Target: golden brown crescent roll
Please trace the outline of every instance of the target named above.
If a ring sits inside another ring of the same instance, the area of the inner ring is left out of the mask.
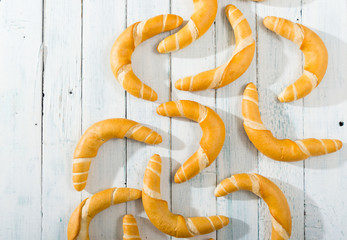
[[[263,22],[268,29],[290,40],[298,45],[303,53],[305,58],[305,64],[303,74],[300,78],[296,80],[294,84],[289,85],[278,97],[279,101],[284,102],[290,102],[304,97],[310,93],[315,88],[319,85],[325,74],[328,63],[328,52],[324,43],[317,34],[308,28],[300,24],[294,23],[286,19],[275,17],[266,17]]]
[[[141,240],[136,220],[134,216],[129,214],[123,217],[123,240]]]
[[[209,233],[220,229],[229,223],[229,219],[224,216],[196,217],[187,218],[181,215],[175,214],[169,211],[167,202],[161,199],[160,183],[161,169],[161,159],[159,155],[153,155],[149,161],[145,173],[143,183],[143,190],[142,195],[144,208],[147,215],[152,224],[161,231],[169,235],[180,238],[186,238]]]
[[[223,146],[225,137],[225,127],[223,122],[219,115],[210,108],[193,101],[185,100],[178,101],[173,101],[161,104],[157,109],[158,115],[173,117],[184,117],[199,123],[203,133],[200,143],[200,147],[179,169],[176,173],[174,179],[176,183],[182,183],[192,178],[198,174],[204,169],[214,162]]]
[[[289,206],[285,196],[281,190],[270,180],[260,175],[256,174],[244,174],[237,174],[233,175],[229,178],[224,179],[215,189],[215,195],[218,197],[224,196],[230,193],[235,192],[239,190],[246,190],[252,192],[264,200],[268,206],[270,211],[272,224],[272,233],[271,240],[288,240],[291,234],[292,224],[291,215]]]
[[[270,131],[266,129],[261,119],[258,104],[258,93],[254,83],[249,83],[246,87],[243,95],[242,106],[242,113],[244,120],[244,128],[250,140],[257,149],[265,155],[275,160],[282,161],[297,161],[306,159],[311,156],[316,156],[334,152],[342,148],[342,141],[332,139],[315,139],[313,138],[293,141],[289,139],[285,139],[281,140],[274,137]]]
[[[67,234],[68,240],[89,240],[89,225],[93,218],[100,212],[108,208],[113,205],[130,201],[135,200],[141,198],[141,191],[136,189],[128,188],[111,188],[99,192],[88,198],[82,201],[79,205],[74,211],[71,216],[68,225]]]
[[[174,29],[182,24],[182,18],[175,15],[170,14],[166,15],[160,15],[141,22],[138,22],[130,26],[118,37],[113,46],[111,52],[111,67],[114,75],[123,88],[133,96],[147,100],[153,101],[157,101],[157,94],[153,89],[143,83],[133,72],[131,62],[131,56],[137,46],[146,40],[160,33]]]
[[[77,145],[74,154],[72,176],[73,174],[73,184],[76,190],[81,191],[85,188],[92,159],[96,157],[99,147],[111,138],[123,138],[125,137],[149,144],[158,144],[162,142],[162,139],[160,135],[154,131],[132,120],[118,118],[116,119],[109,119],[98,122],[89,127],[82,136]]]
[[[166,53],[181,49],[186,47],[197,39],[201,37],[210,27],[214,21],[217,13],[217,6],[218,8],[217,0],[193,0],[194,6],[194,12],[187,24],[181,29],[176,33],[166,38],[160,42],[157,48],[158,52],[162,53]]]
[[[232,5],[228,5],[225,9],[226,14],[231,25],[234,31],[236,42],[236,46],[232,55],[228,62],[217,68],[197,74],[198,75],[187,77],[180,79],[175,83],[175,87],[180,90],[191,91],[195,91],[207,89],[216,89],[227,85],[234,81],[238,78],[247,70],[251,63],[255,52],[255,42],[252,35],[252,32],[247,20],[239,9]]]

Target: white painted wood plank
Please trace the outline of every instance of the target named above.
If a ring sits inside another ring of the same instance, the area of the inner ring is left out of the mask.
[[[133,59],[135,74],[156,90],[159,96],[157,103],[147,102],[126,94],[113,77],[109,64],[110,49],[117,36],[130,24],[159,14],[172,12],[181,15],[187,20],[193,11],[192,1],[174,0],[145,2],[133,0],[124,0],[111,2],[83,1],[83,14],[80,3],[45,1],[44,23],[45,57],[43,136],[42,201],[41,207],[41,88],[43,50],[40,46],[42,30],[42,1],[25,2],[17,0],[0,2],[0,68],[0,78],[3,88],[0,95],[0,129],[5,137],[0,143],[3,147],[0,154],[5,166],[0,172],[1,213],[7,221],[0,228],[0,238],[17,239],[40,239],[65,238],[68,219],[81,199],[102,189],[117,186],[142,187],[142,177],[149,158],[154,152],[163,156],[162,191],[173,211],[187,216],[221,214],[231,217],[232,222],[227,228],[209,236],[219,239],[266,239],[270,237],[271,226],[267,207],[260,200],[259,215],[257,198],[248,193],[236,193],[226,198],[215,200],[213,193],[216,183],[234,173],[258,171],[278,184],[288,198],[293,218],[293,239],[345,239],[346,208],[344,202],[346,190],[346,150],[296,163],[282,163],[274,161],[257,152],[244,133],[241,118],[241,95],[245,84],[250,81],[256,82],[260,93],[260,108],[265,125],[278,137],[296,139],[305,137],[338,138],[346,143],[346,100],[344,92],[347,86],[344,72],[347,52],[346,37],[347,6],[344,0],[330,2],[322,0],[284,1],[268,0],[261,3],[239,0],[232,2],[243,11],[255,33],[257,27],[258,35],[257,49],[258,58],[241,78],[225,88],[193,93],[177,91],[172,85],[179,78],[218,66],[226,60],[232,51],[234,42],[232,31],[224,14],[224,6],[230,2],[220,0],[216,26],[189,47],[173,54],[159,55],[154,48],[167,34],[163,34],[145,42],[136,49]],[[217,109],[227,128],[226,142],[218,161],[189,182],[180,185],[173,183],[173,176],[180,165],[197,149],[201,133],[197,123],[157,116],[155,112],[157,104],[171,100],[191,99]],[[262,24],[262,17],[274,15],[301,22],[317,31],[328,47],[330,61],[327,73],[320,86],[303,100],[287,104],[278,103],[275,96],[302,73],[301,54],[294,44],[266,30]],[[74,149],[83,131],[93,123],[108,118],[125,116],[158,130],[163,137],[161,146],[150,146],[130,140],[112,140],[100,149],[97,160],[93,163],[86,190],[82,195],[73,189],[71,178],[71,162]],[[118,239],[122,237],[121,216],[127,212],[136,215],[142,239],[170,239],[152,226],[142,208],[141,201],[115,206],[96,216],[90,227],[91,239]],[[195,239],[207,239],[206,235]],[[301,4],[303,9],[301,21]]]
[[[191,93],[193,92],[178,91],[173,84],[180,78],[196,74],[215,67],[215,28],[213,24],[210,29],[200,38],[187,47],[176,52],[172,53],[171,70],[172,68],[172,100],[194,100],[215,110],[215,90],[211,90]],[[172,211],[187,216],[207,216],[216,214],[216,199],[213,193],[216,183],[216,163],[214,163],[192,179],[184,183],[180,184],[174,183],[172,178]],[[181,165],[198,149],[200,139],[202,135],[201,130],[198,123],[193,122],[176,118],[172,118],[172,177]],[[193,5],[192,1],[176,0],[171,3],[172,13],[182,16],[185,21],[188,21],[193,11]],[[193,238],[194,239],[206,239],[209,237],[215,237],[217,233],[213,233]]]
[[[81,2],[59,1],[46,0],[44,12],[45,19],[44,24],[44,42],[45,46],[44,83],[43,122],[43,161],[42,170],[43,174],[42,193],[42,239],[62,239],[66,238],[67,227],[68,221],[72,212],[79,203],[81,194],[74,190],[72,182],[72,166],[73,152],[81,133],[81,29]]]
[[[127,93],[127,118],[140,122],[160,133],[163,138],[163,142],[158,146],[149,145],[129,140],[127,143],[127,186],[142,189],[144,172],[150,157],[156,153],[161,155],[163,164],[161,178],[161,189],[163,199],[170,201],[170,186],[171,182],[170,173],[170,119],[156,114],[156,108],[158,104],[169,100],[170,94],[170,74],[169,76],[170,67],[169,54],[159,54],[156,50],[157,44],[169,33],[159,35],[147,40],[139,45],[133,53],[132,62],[133,69],[136,75],[146,84],[152,87],[158,93],[158,99],[155,103],[136,98]],[[170,10],[169,0],[159,0],[147,1],[127,0],[127,25],[129,26],[134,23],[140,21],[162,14],[168,14]],[[142,203],[136,202],[131,202],[127,204],[127,212],[133,214],[136,218],[138,223],[140,234],[142,239],[169,239],[169,237],[155,228],[150,222],[146,214],[143,209]]]
[[[217,164],[217,183],[234,174],[246,172],[257,172],[257,152],[253,145],[249,141],[242,124],[242,112],[241,107],[242,95],[244,87],[248,82],[256,82],[256,56],[246,73],[234,82],[223,88],[217,90],[216,101],[218,112],[225,122],[226,128],[226,140]],[[231,218],[231,222],[227,228],[218,232],[218,239],[258,239],[258,197],[246,192],[238,192],[225,197],[217,199],[217,204],[218,214],[223,214]],[[217,37],[216,41],[217,47],[217,66],[220,66],[230,59],[235,46],[234,32],[225,14],[225,5],[231,4],[229,0],[219,1],[219,12],[216,23],[217,31],[216,30]],[[254,39],[256,39],[256,26],[255,3],[248,1],[233,1],[232,4],[241,10],[249,23],[252,29]]]
[[[315,0],[317,1],[303,1],[303,24],[315,31],[322,39],[326,45],[329,55],[329,62],[326,74],[320,85],[308,96],[304,100],[305,107],[304,112],[304,137],[329,138],[341,139],[346,145],[337,153],[327,155],[313,158],[305,162],[305,235],[307,239],[346,239],[347,234],[346,215],[347,217],[346,196],[347,188],[345,184],[347,180],[346,171],[347,173],[346,153],[347,131],[346,127],[347,111],[346,113],[347,105],[346,97],[347,81],[345,72],[347,61],[347,45],[346,41],[347,35],[347,30],[346,26],[347,18],[347,4],[345,0],[329,1]],[[345,123],[343,127],[338,126],[340,121]]]
[[[1,199],[0,212],[3,220],[0,226],[0,239],[40,239],[41,235],[41,91],[42,69],[42,53],[40,48],[42,40],[42,25],[41,21],[42,1],[36,0],[32,1],[19,0],[15,1],[0,1],[0,82],[1,86],[0,95],[0,129],[2,136],[0,143],[1,148],[0,155],[2,166],[0,170],[0,187]]]
[[[258,36],[257,49],[258,57],[257,61],[258,65],[258,74],[257,85],[259,93],[259,104],[263,122],[268,129],[270,129],[277,138],[289,138],[294,140],[303,138],[303,104],[302,99],[293,103],[280,103],[277,99],[277,95],[288,85],[296,80],[302,73],[302,54],[295,44],[285,39],[266,29],[262,23],[264,17],[269,16],[276,16],[286,18],[292,21],[297,22],[301,20],[301,0],[295,0],[293,1],[278,1],[275,3],[271,1],[267,1],[257,4],[258,26]],[[291,210],[292,220],[292,239],[304,239],[304,213],[303,162],[288,163],[275,161],[259,153],[259,173],[275,182],[283,192],[287,198]],[[271,232],[271,224],[269,211],[264,201],[260,201],[259,216],[259,239],[269,239]]]
[[[117,82],[112,73],[109,60],[111,48],[115,40],[125,27],[126,13],[126,1],[94,1],[83,1],[83,38],[82,87],[82,127],[83,131],[96,122],[106,119],[113,118],[125,118],[125,95],[124,90]],[[100,149],[94,162],[92,162],[87,185],[83,195],[83,199],[99,191],[113,187],[126,187],[126,139],[114,139],[104,144]],[[122,218],[126,211],[126,205],[122,204],[117,206],[113,206],[97,215],[91,223],[90,228],[90,235],[91,239],[121,239],[123,234],[122,227]]]

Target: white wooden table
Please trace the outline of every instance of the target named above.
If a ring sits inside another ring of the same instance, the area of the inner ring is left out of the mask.
[[[347,4],[346,0],[267,0],[261,3],[244,0],[219,0],[219,10],[215,23],[203,37],[190,46],[176,53],[160,55],[154,50],[159,41],[170,33],[165,33],[146,41],[137,48],[133,56],[133,70],[145,83],[153,87],[160,97],[156,103],[144,101],[125,93],[112,74],[109,63],[110,49],[117,36],[130,24],[159,14],[175,13],[187,20],[193,11],[192,0],[84,0],[80,1],[62,0],[0,0],[0,157],[2,165],[0,169],[0,239],[66,239],[67,224],[71,213],[81,200],[102,189],[127,186],[141,189],[144,171],[151,154],[158,153],[163,157],[162,191],[173,212],[188,216],[222,214],[231,218],[231,224],[220,231],[194,239],[269,239],[271,232],[270,216],[266,204],[250,193],[238,192],[217,200],[212,193],[216,184],[232,174],[244,172],[257,172],[273,180],[284,192],[291,208],[293,224],[292,239],[347,239],[347,167],[346,146],[337,153],[293,163],[276,162],[259,153],[249,141],[242,127],[241,110],[241,97],[245,84],[251,81],[257,85],[260,93],[260,108],[265,125],[279,138],[337,138],[347,143]],[[215,163],[192,180],[180,185],[173,183],[173,175],[178,168],[197,148],[201,133],[197,124],[188,121],[157,116],[155,112],[158,103],[178,99],[191,99],[216,109],[224,121],[227,129],[226,140],[222,151]],[[302,23],[316,31],[326,44],[329,52],[329,65],[326,75],[319,87],[303,100],[285,104],[277,102],[276,96],[284,87],[301,75],[303,56],[294,44],[265,29],[261,20],[268,15],[280,16]],[[86,190],[81,193],[74,191],[71,179],[72,158],[75,145],[86,128],[97,121],[116,117],[126,117],[154,128],[163,136],[163,143],[158,146],[150,146],[130,140],[113,140],[104,144],[92,165]],[[219,66],[228,59],[234,47],[234,35],[224,13],[224,7],[231,2],[239,8],[250,22],[256,42],[256,54],[250,68],[239,80],[222,89],[191,93],[176,90],[173,85],[176,79]],[[91,239],[122,239],[121,219],[126,212],[136,216],[142,239],[170,239],[151,225],[139,200],[110,208],[95,217],[90,227]]]

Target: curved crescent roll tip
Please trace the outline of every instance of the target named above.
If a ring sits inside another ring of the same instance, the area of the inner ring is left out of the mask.
[[[175,214],[169,211],[168,205],[166,201],[162,200],[161,195],[160,188],[161,166],[162,162],[159,155],[153,155],[149,161],[146,169],[143,181],[143,187],[142,198],[145,211],[149,219],[155,227],[166,234],[179,238],[188,237],[192,237],[197,235],[206,234],[220,229],[229,223],[229,219],[225,216],[195,217],[187,218],[181,215]]]
[[[230,23],[234,31],[236,41],[236,45],[233,53],[230,59],[224,64],[214,69],[200,73],[196,75],[183,78],[176,81],[175,86],[177,89],[187,91],[196,91],[208,89],[214,89],[226,86],[237,79],[247,70],[251,63],[255,52],[255,43],[249,23],[239,9],[232,5],[228,5],[225,9],[225,12]]]
[[[218,5],[217,0],[193,0],[194,6],[194,12],[187,24],[181,29],[176,33],[166,38],[160,42],[157,48],[159,53],[166,53],[178,50],[186,47],[199,38],[208,30],[213,23],[215,19],[217,12]]]
[[[135,200],[141,198],[142,194],[140,190],[136,189],[128,188],[110,188],[97,193],[90,197],[82,201],[72,214],[69,221],[67,231],[67,236],[68,240],[89,240],[89,232],[88,234],[89,225],[93,218],[100,212],[108,208],[113,205],[130,201]]]
[[[88,174],[91,162],[96,156],[101,145],[110,139],[115,138],[123,138],[125,137],[149,144],[158,144],[162,142],[161,136],[156,132],[132,120],[124,119],[118,118],[120,119],[109,119],[98,122],[89,127],[82,136],[75,149],[73,160],[72,178],[74,187],[77,191],[82,191],[85,187],[87,182]]]
[[[294,23],[286,19],[275,17],[266,17],[263,22],[266,28],[290,40],[298,45],[303,53],[305,58],[304,70],[302,76],[292,84],[285,88],[283,92],[278,97],[279,101],[284,102],[290,102],[304,97],[307,95],[320,84],[325,74],[328,63],[328,52],[326,47],[320,37],[314,32],[308,28],[300,24]]]
[[[306,159],[311,156],[316,156],[334,152],[342,148],[342,143],[340,140],[330,139],[315,139],[313,138],[293,141],[289,139],[283,139],[283,140],[275,138],[270,131],[266,129],[261,119],[258,103],[258,93],[254,83],[249,83],[246,87],[243,95],[242,106],[242,113],[244,120],[244,128],[250,140],[257,149],[265,155],[275,160],[282,161],[297,161]]]
[[[199,123],[203,133],[200,143],[200,147],[177,171],[174,179],[176,183],[182,183],[192,178],[198,174],[204,169],[214,162],[223,146],[225,137],[225,127],[223,122],[219,115],[210,108],[193,101],[183,100],[178,101],[173,101],[162,104],[157,108],[157,112],[159,115],[173,117],[184,117]]]
[[[141,240],[136,220],[134,216],[129,214],[123,217],[123,240]]]
[[[216,187],[215,192],[215,196],[220,197],[239,190],[246,190],[252,192],[264,200],[267,204],[269,208],[271,216],[272,224],[272,240],[288,240],[291,234],[292,224],[291,215],[289,206],[285,196],[281,190],[274,183],[268,179],[260,175],[256,174],[244,174],[236,174],[230,177],[225,179]]]
[[[151,101],[157,101],[157,93],[151,88],[143,83],[134,73],[132,69],[131,60],[132,53],[139,44],[148,39],[160,33],[174,29],[181,25],[183,21],[181,17],[170,14],[165,15],[160,15],[141,22],[138,22],[128,27],[117,39],[112,47],[110,61],[112,70],[115,77],[127,92],[136,97]]]

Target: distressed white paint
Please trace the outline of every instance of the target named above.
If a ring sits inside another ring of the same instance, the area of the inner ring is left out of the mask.
[[[169,34],[164,33],[147,40],[136,47],[132,57],[132,63],[135,74],[146,84],[152,87],[158,94],[158,99],[156,103],[151,102],[136,98],[127,93],[127,100],[126,105],[128,118],[142,123],[156,131],[162,135],[163,141],[159,146],[149,145],[132,141],[128,141],[127,152],[127,186],[142,189],[144,172],[150,158],[154,154],[159,154],[162,159],[161,190],[162,198],[170,202],[170,140],[169,130],[170,128],[170,119],[156,114],[156,108],[159,103],[168,101],[170,96],[169,81],[169,55],[157,53],[156,49],[158,42]],[[168,0],[159,0],[147,1],[127,0],[127,25],[129,26],[134,23],[140,21],[162,14],[166,14],[170,12]],[[128,213],[133,214],[138,222],[140,234],[142,239],[168,239],[170,238],[159,231],[155,229],[148,219],[140,201],[137,203],[128,203]]]
[[[125,97],[124,90],[116,80],[111,70],[109,61],[111,48],[116,38],[123,30],[125,26],[125,1],[110,2],[93,0],[83,2],[83,41],[82,82],[82,128],[84,132],[91,124],[104,119],[113,118],[124,118],[125,114]],[[125,162],[126,156],[126,139],[115,139],[107,142],[100,149],[97,156],[92,162],[86,190],[88,193],[81,194],[83,199],[98,191],[112,187],[124,187],[126,184]],[[122,218],[126,211],[126,204],[122,204],[113,206],[97,215],[90,225],[90,239],[97,239],[101,237],[105,239],[121,239],[122,235]]]
[[[282,6],[277,6],[270,1],[257,5],[258,39],[257,45],[258,61],[258,70],[257,85],[259,93],[259,106],[263,121],[266,127],[278,138],[289,138],[294,140],[303,138],[303,106],[302,99],[293,103],[280,103],[277,99],[277,95],[288,85],[296,80],[302,73],[302,54],[295,44],[285,39],[266,29],[262,23],[264,16],[280,16],[296,22],[301,22],[300,12],[301,8],[301,0],[293,0]],[[280,187],[287,198],[291,210],[293,224],[292,239],[304,239],[304,192],[303,179],[304,173],[302,161],[293,163],[277,162],[259,153],[258,158],[259,173],[270,178]],[[269,239],[271,232],[271,220],[268,208],[264,201],[259,201],[259,239]]]
[[[323,0],[317,0],[309,3],[304,0],[303,11],[303,23],[318,33],[326,45],[328,50],[329,56],[328,68],[325,77],[320,84],[304,101],[305,106],[304,111],[304,133],[305,137],[320,137],[341,139],[345,145],[343,149],[337,153],[332,154],[315,158],[305,162],[305,237],[313,239],[347,239],[347,224],[345,220],[347,215],[346,199],[347,163],[347,150],[346,146],[347,138],[347,131],[346,124],[342,127],[339,126],[339,121],[346,121],[347,115],[347,103],[345,91],[347,87],[346,77],[343,69],[347,62],[346,56],[347,52],[347,27],[346,29],[347,17],[346,12],[347,6],[347,2],[343,0],[337,0],[332,2],[328,2]]]
[[[174,83],[180,78],[196,74],[205,70],[215,68],[215,40],[214,38],[215,28],[213,24],[210,29],[201,37],[192,44],[182,50],[172,53],[171,67],[172,87],[172,100],[182,100],[186,99],[196,101],[215,110],[215,90],[211,90],[192,93],[178,90],[174,87]],[[187,216],[207,216],[216,214],[216,199],[213,194],[214,188],[216,185],[216,164],[213,163],[194,178],[184,183],[178,184],[172,182],[172,211]],[[186,119],[172,118],[172,175],[174,175],[178,169],[199,147],[199,142],[202,135],[201,130],[198,123],[189,121]],[[192,1],[180,0],[176,0],[171,3],[172,13],[179,14],[187,22],[193,11],[193,6]],[[205,239],[209,237],[215,237],[215,232],[208,235],[196,237],[193,239]]]
[[[139,45],[132,58],[135,73],[158,93],[159,98],[156,103],[140,100],[126,93],[115,79],[109,65],[109,55],[113,42],[126,26],[159,14],[175,13],[187,20],[193,11],[192,1],[180,0],[166,0],[144,1],[132,0],[110,1],[43,1],[1,0],[0,5],[0,80],[2,84],[0,99],[0,129],[3,135],[0,154],[3,164],[0,174],[1,211],[4,222],[0,227],[0,239],[65,239],[69,215],[82,199],[102,189],[117,186],[142,188],[142,176],[150,156],[157,152],[163,157],[162,196],[167,200],[172,211],[186,216],[222,214],[231,218],[230,226],[208,236],[220,239],[269,239],[271,229],[271,220],[266,205],[253,194],[242,192],[218,199],[212,195],[216,184],[232,174],[243,172],[258,172],[268,177],[280,186],[288,199],[293,219],[292,239],[344,239],[346,235],[346,186],[346,149],[334,154],[309,159],[304,162],[290,163],[276,162],[257,152],[244,133],[241,117],[241,97],[245,83],[254,82],[260,91],[259,104],[264,124],[279,138],[300,139],[304,137],[336,138],[346,142],[346,126],[340,127],[337,123],[346,121],[345,72],[347,49],[346,36],[347,8],[345,0],[328,1],[324,0],[269,0],[259,3],[242,0],[233,1],[249,21],[257,44],[256,55],[251,66],[241,78],[222,89],[191,93],[175,90],[174,83],[177,79],[219,66],[229,58],[234,48],[233,32],[224,14],[224,8],[230,1],[220,0],[216,22],[205,35],[188,47],[172,54],[158,54],[154,48],[168,33],[162,34]],[[269,14],[300,22],[316,31],[326,44],[329,52],[329,65],[327,73],[321,84],[306,99],[291,103],[279,103],[275,97],[282,89],[301,75],[303,56],[294,44],[265,29],[261,19]],[[155,112],[157,104],[171,100],[192,99],[215,109],[225,122],[227,131],[225,144],[217,161],[193,179],[183,184],[174,184],[173,177],[179,166],[198,148],[201,131],[197,123],[179,119],[158,116]],[[127,117],[151,127],[162,135],[163,143],[158,146],[150,146],[130,140],[114,139],[102,146],[91,167],[88,183],[82,194],[75,191],[71,179],[71,172],[73,151],[80,136],[94,122],[113,117]],[[121,239],[121,218],[126,213],[132,213],[137,219],[142,239],[170,239],[151,225],[139,201],[114,206],[95,217],[90,226],[91,239]],[[44,97],[42,103],[42,81],[44,60]],[[41,106],[43,106],[42,129],[41,124]],[[207,239],[206,235],[194,239]]]
[[[257,151],[249,141],[244,131],[242,123],[241,104],[243,91],[246,84],[251,81],[256,83],[256,56],[254,56],[253,62],[249,68],[239,79],[225,87],[217,90],[216,100],[218,113],[224,121],[226,126],[226,138],[224,147],[217,163],[217,183],[234,174],[245,172],[257,172]],[[257,239],[258,235],[258,197],[246,192],[238,192],[225,197],[218,198],[217,203],[218,214],[224,214],[231,218],[231,224],[225,229],[218,232],[218,239]],[[232,55],[235,48],[235,42],[234,33],[230,24],[225,14],[225,6],[231,2],[227,0],[219,1],[219,12],[217,16],[217,37],[217,66],[224,64]],[[240,8],[250,25],[252,30],[254,39],[256,38],[255,3],[241,0],[231,3]]]
[[[80,194],[75,191],[72,185],[72,154],[75,146],[81,133],[81,69],[80,71],[81,63],[81,11],[80,4],[63,1],[56,2],[51,0],[46,0],[44,7],[44,79],[43,118],[42,174],[42,239],[47,239],[53,236],[60,239],[66,237],[66,233],[67,225],[63,224],[69,220],[69,215],[80,201]],[[65,13],[62,19],[62,13]]]
[[[41,90],[42,68],[42,51],[41,47],[42,31],[41,17],[42,11],[41,1],[36,0],[32,1],[20,0],[22,1],[0,1],[0,82],[1,86],[0,91],[0,159],[2,165],[0,169],[0,212],[2,220],[0,227],[0,239],[22,239],[30,233],[31,239],[39,239],[41,234],[41,113]]]

